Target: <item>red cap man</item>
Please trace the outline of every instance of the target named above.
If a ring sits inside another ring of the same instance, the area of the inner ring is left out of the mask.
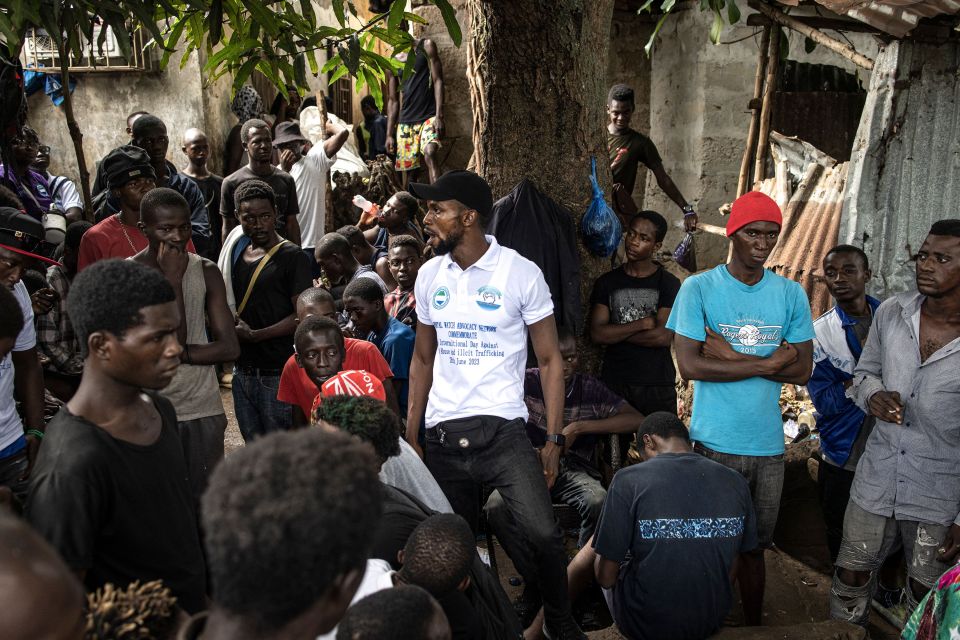
[[[726,226],[726,234],[729,238],[739,229],[751,223],[760,221],[774,223],[782,227],[782,214],[780,208],[772,198],[758,191],[753,191],[745,194],[734,202]]]

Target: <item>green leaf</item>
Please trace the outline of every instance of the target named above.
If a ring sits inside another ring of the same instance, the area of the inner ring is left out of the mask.
[[[456,12],[448,0],[433,0],[436,5],[440,10],[444,21],[450,36],[453,41],[455,46],[460,47],[462,40],[462,35],[461,30],[456,18]]]
[[[646,0],[646,2],[638,9],[636,13],[638,14],[644,11],[650,12],[652,5],[655,0]]]
[[[741,13],[737,4],[737,0],[729,0],[729,3],[727,7],[728,19],[729,24],[733,25],[739,22],[741,18]]]
[[[244,7],[250,12],[253,22],[258,25],[269,34],[275,37],[280,33],[281,29],[280,22],[274,13],[269,10],[262,0],[244,0]]]
[[[260,61],[258,57],[252,57],[242,64],[238,70],[234,75],[233,85],[232,89],[234,94],[245,84]]]
[[[805,37],[804,44],[805,53],[809,54],[813,52],[817,47],[817,43],[808,37]]]
[[[185,21],[179,20],[174,25],[164,43],[165,50],[160,62],[161,69],[165,69],[169,62],[170,57],[176,49],[177,45],[186,25]]]
[[[663,25],[671,13],[664,13],[658,21],[647,43],[644,47],[644,50],[647,56],[650,57],[652,49],[658,34]]]
[[[359,38],[355,35],[348,40],[348,47],[350,54],[351,61],[353,62],[353,69],[351,69],[351,75],[355,75],[359,67],[362,49],[359,42]]]
[[[331,4],[336,17],[338,22],[342,27],[346,25],[346,17],[344,9],[344,0],[332,0]]]
[[[305,87],[308,85],[306,75],[306,53],[299,53],[294,59],[294,63],[293,67],[294,71],[294,77],[297,87]]]
[[[404,81],[408,79],[412,76],[414,68],[416,56],[415,56],[412,51],[408,53],[406,61],[405,61],[401,77]]]
[[[714,9],[714,19],[712,23],[709,36],[712,43],[715,45],[719,44],[724,24],[722,14],[719,9]]]
[[[393,31],[399,29],[405,12],[406,0],[394,0],[390,8],[387,23],[389,31]]]
[[[426,25],[430,23],[427,20],[418,14],[409,12],[405,12],[404,17],[410,22]]]
[[[314,50],[308,50],[305,52],[311,73],[315,76],[319,74],[319,68]]]
[[[328,85],[332,85],[338,80],[348,74],[346,66],[342,65],[338,66],[328,80]]]
[[[341,57],[338,53],[329,58],[322,68],[320,73],[329,73],[336,67],[342,63]]]
[[[676,0],[664,0],[661,6],[661,10],[665,13],[669,13],[673,8],[675,4]]]
[[[207,14],[207,22],[209,30],[208,41],[211,46],[217,45],[222,38],[223,32],[223,4],[222,0],[211,0],[210,10]]]
[[[383,100],[381,82],[372,72],[369,68],[363,68],[363,75],[365,78],[371,94],[374,98],[379,109],[382,109],[383,104]]]

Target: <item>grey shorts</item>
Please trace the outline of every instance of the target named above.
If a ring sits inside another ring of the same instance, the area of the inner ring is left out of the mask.
[[[741,474],[748,482],[755,512],[759,548],[770,548],[773,544],[773,536],[777,521],[784,478],[784,454],[772,456],[753,456],[729,454],[715,451],[697,442],[694,447],[696,452]]]
[[[876,515],[865,510],[851,500],[846,510],[843,528],[843,539],[836,563],[838,567],[860,572],[873,572],[880,568],[885,559],[896,549],[897,542],[903,542],[908,577],[931,589],[949,566],[937,560],[937,553],[949,529],[948,525],[933,524]]]

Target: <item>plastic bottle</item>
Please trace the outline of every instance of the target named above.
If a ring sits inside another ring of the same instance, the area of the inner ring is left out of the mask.
[[[369,201],[361,195],[354,195],[353,202],[354,205],[361,209],[362,212],[358,223],[361,228],[366,227],[373,226],[379,215],[379,207],[374,203]]]

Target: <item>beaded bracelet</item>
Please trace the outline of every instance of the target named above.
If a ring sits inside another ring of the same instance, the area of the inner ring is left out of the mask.
[[[37,429],[28,429],[25,433],[26,435],[35,437],[42,440],[44,436],[44,432]]]

